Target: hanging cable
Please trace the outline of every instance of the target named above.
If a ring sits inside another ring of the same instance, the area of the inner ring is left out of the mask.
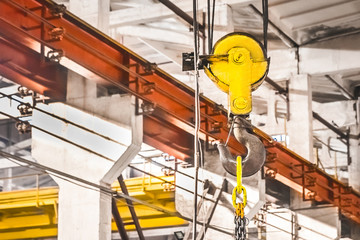
[[[210,0],[207,0],[207,20],[208,36],[208,54],[211,54],[211,45],[212,47],[211,40],[211,27],[210,20],[211,22],[211,17],[210,10],[211,12]]]
[[[40,108],[33,106],[32,107],[29,103],[29,107],[42,113],[46,114],[67,124],[70,124],[83,130],[96,135],[103,138],[104,139],[118,144],[122,146],[126,146],[126,145],[116,140],[87,128],[76,123],[68,120],[52,113],[46,111]],[[155,164],[173,171],[175,171],[185,176],[193,179],[194,177],[187,174],[178,170],[176,170],[163,164],[157,162],[150,158],[138,153],[139,156],[150,161]],[[26,104],[26,103],[13,97],[14,96],[10,95],[0,92],[0,93],[3,97],[7,97],[8,99],[13,100],[21,104]],[[204,184],[204,181],[200,180],[197,181]],[[17,118],[11,118],[17,121],[19,119]],[[6,116],[10,118],[10,114]],[[200,158],[203,159],[203,157]],[[2,113],[1,111],[0,114]]]
[[[30,126],[51,136],[59,139],[77,147],[82,149],[82,150],[86,151],[103,158],[110,161],[114,161],[114,160],[92,150],[88,148],[74,142],[66,139],[58,135],[51,133],[44,129],[39,127],[32,124],[30,124]],[[194,193],[192,191],[188,190],[185,188],[178,186],[159,177],[147,172],[141,170],[131,165],[128,165],[128,167],[132,168],[138,171],[153,177],[170,184],[181,189],[190,193]],[[17,117],[12,116],[4,112],[0,111],[0,114],[20,122],[26,122],[21,120]],[[214,202],[214,200],[208,198],[204,198],[209,201]],[[197,194],[197,196],[201,197],[202,195]]]
[[[199,72],[198,68],[199,50],[199,40],[198,42],[199,35],[199,31],[197,19],[197,0],[193,0],[193,20],[194,42],[194,64],[195,86],[195,107],[194,111],[195,115],[194,143],[194,172],[195,170],[194,177],[194,198],[193,202],[194,206],[193,217],[193,235],[191,239],[196,240],[197,218],[197,204],[198,184],[199,158],[199,138],[200,118],[200,114],[199,91]]]
[[[268,0],[262,0],[263,16],[263,27],[264,43],[264,47],[267,54],[267,39],[268,23]]]
[[[212,51],[213,39],[214,22],[215,6],[215,0],[212,1],[212,13],[209,11],[211,11],[211,7],[210,0],[207,0],[207,17],[208,35],[208,54],[210,55]]]
[[[212,50],[213,43],[213,39],[214,25],[215,8],[215,0],[213,0],[212,16],[211,29],[210,41],[210,45],[211,49],[210,48],[209,54],[211,54]]]

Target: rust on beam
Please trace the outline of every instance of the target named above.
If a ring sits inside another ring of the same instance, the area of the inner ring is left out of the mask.
[[[59,64],[58,63],[46,62],[41,61],[41,57],[40,54],[28,48],[16,43],[16,42],[7,40],[0,37],[0,47],[1,51],[0,60],[0,69],[1,75],[40,94],[48,96],[56,100],[64,100],[66,95],[67,69]]]

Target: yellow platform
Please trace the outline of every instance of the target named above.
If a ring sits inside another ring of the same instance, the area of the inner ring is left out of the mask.
[[[0,192],[0,240],[36,238],[52,237],[57,236],[58,188],[52,187],[50,188],[32,189],[7,192]],[[135,178],[125,180],[130,196],[137,198],[172,212],[176,212],[175,208],[174,191],[170,184],[165,183],[159,179],[146,177],[148,178]],[[133,203],[142,229],[176,226],[187,224],[185,220],[153,209],[137,203]],[[130,231],[135,229],[135,225],[131,224],[132,218],[124,200],[119,200],[117,204],[120,214],[125,224],[126,230]],[[174,176],[164,176],[160,178],[174,183]],[[117,182],[112,185],[113,190],[121,192],[119,185]],[[116,223],[112,222],[112,230],[117,231]]]

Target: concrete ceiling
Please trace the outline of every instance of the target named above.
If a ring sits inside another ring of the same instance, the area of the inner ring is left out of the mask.
[[[353,36],[360,32],[360,1],[354,0],[319,0],[315,1],[303,0],[269,0],[269,26],[268,39],[269,55],[272,59],[269,76],[276,81],[282,82],[299,73],[304,74],[310,74],[313,86],[313,101],[326,102],[338,101],[347,99],[340,87],[324,76],[328,73],[338,84],[352,94],[360,83],[360,66],[336,68],[330,64],[323,69],[321,59],[317,63],[317,71],[310,67],[307,58],[313,58],[311,48],[329,48],[338,51],[346,50],[351,46],[350,50],[359,51],[355,41],[351,40]],[[189,73],[181,72],[181,53],[192,51],[193,45],[191,26],[158,1],[154,0],[139,1],[119,0],[110,0],[110,34],[116,39],[151,62],[155,62],[162,68],[179,79],[191,85],[193,81]],[[216,0],[214,35],[215,40],[232,31],[246,32],[251,34],[261,41],[263,37],[262,30],[261,1],[249,0]],[[192,1],[182,1],[174,0],[173,3],[192,16]],[[203,87],[204,94],[210,95],[216,95],[217,91],[206,86],[207,78]],[[206,12],[206,1],[199,1],[199,13]],[[261,95],[254,93],[259,102],[255,101],[256,105],[262,104]],[[342,38],[347,38],[349,46],[341,45]],[[340,60],[351,61],[351,56],[346,56],[350,58]],[[313,51],[314,54],[319,52]]]

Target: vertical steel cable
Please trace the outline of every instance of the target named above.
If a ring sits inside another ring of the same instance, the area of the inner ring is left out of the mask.
[[[211,30],[210,41],[210,50],[209,54],[211,54],[212,51],[213,39],[214,24],[215,8],[215,0],[213,0],[212,16]]]
[[[208,54],[211,54],[211,45],[212,47],[211,38],[211,18],[210,9],[211,11],[210,4],[210,0],[207,0],[207,21],[208,35],[207,33],[208,41]]]
[[[264,43],[264,47],[267,54],[267,39],[268,23],[268,0],[262,0],[263,16],[263,27]]]
[[[199,128],[200,122],[199,118],[200,113],[199,94],[199,72],[198,68],[199,48],[198,41],[199,31],[197,19],[197,0],[193,0],[193,20],[194,42],[194,63],[195,85],[195,107],[194,111],[195,115],[194,151],[194,167],[195,173],[194,180],[194,193],[193,224],[193,231],[192,240],[196,240],[197,224],[197,197],[198,189],[197,185],[198,181],[199,161]]]
[[[214,20],[215,8],[215,0],[212,1],[212,13],[210,12],[211,10],[210,0],[208,0],[207,3],[207,17],[208,35],[208,54],[211,54],[212,50],[213,40]]]

